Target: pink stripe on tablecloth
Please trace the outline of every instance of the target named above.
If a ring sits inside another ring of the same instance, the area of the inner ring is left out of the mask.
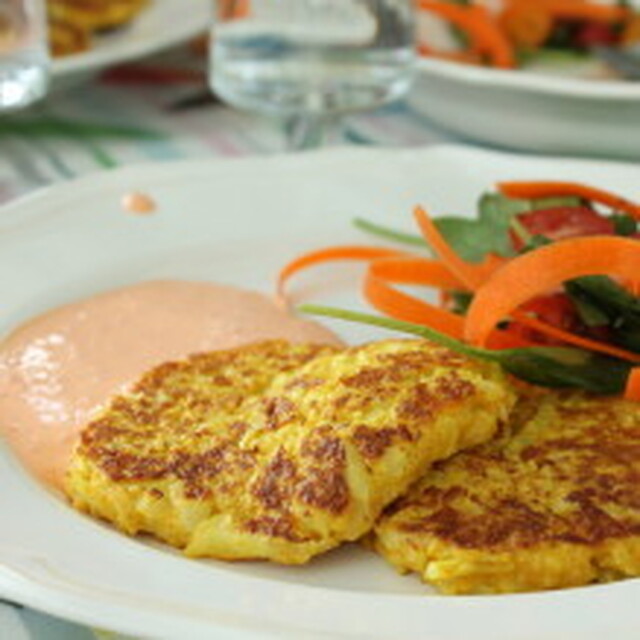
[[[245,155],[253,150],[242,144],[238,141],[238,139],[230,135],[216,133],[212,134],[205,134],[201,140],[218,154],[228,156],[240,156]]]

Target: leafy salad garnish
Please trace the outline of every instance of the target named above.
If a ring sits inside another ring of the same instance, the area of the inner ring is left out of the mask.
[[[282,269],[280,280],[281,293],[288,279],[303,268],[337,260],[362,260],[368,264],[362,290],[368,302],[387,318],[326,307],[304,306],[302,311],[378,326],[432,340],[461,353],[501,364],[507,371],[526,381],[553,388],[578,388],[601,394],[621,394],[640,400],[640,243],[636,238],[640,206],[609,192],[573,182],[515,182],[499,184],[497,192],[482,195],[475,220],[452,217],[431,218],[420,207],[415,212],[421,235],[406,233],[357,218],[357,228],[409,249],[363,246],[333,246],[301,256]],[[416,286],[439,290],[440,304],[434,304],[414,291]]]
[[[500,364],[503,368],[517,377],[534,384],[557,388],[581,388],[592,392],[604,394],[617,394],[623,392],[630,369],[630,365],[624,362],[578,349],[557,347],[536,347],[496,350],[492,350],[473,347],[427,327],[383,317],[329,307],[313,305],[302,305],[299,310],[306,313],[365,324],[427,339],[461,354]]]

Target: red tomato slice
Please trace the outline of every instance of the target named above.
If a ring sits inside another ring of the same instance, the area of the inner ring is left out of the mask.
[[[595,235],[615,235],[615,227],[611,221],[586,205],[576,207],[555,207],[522,214],[517,217],[519,221],[529,234],[543,236],[553,241],[575,237]],[[523,311],[533,314],[540,320],[566,331],[606,339],[606,330],[588,328],[584,326],[571,299],[565,293],[557,292],[535,298],[522,307]],[[563,343],[549,337],[541,335],[527,327],[512,323],[511,330],[526,338],[543,344],[558,345]],[[514,248],[519,251],[525,244],[512,233],[511,237]]]
[[[578,207],[558,207],[535,211],[519,215],[518,220],[531,235],[540,235],[552,240],[557,240],[575,237],[594,235],[615,235],[615,228],[612,222],[595,211],[585,206]],[[515,249],[520,250],[524,246],[523,242],[512,233],[512,241]]]
[[[581,320],[573,302],[565,293],[558,292],[535,298],[521,307],[522,311],[532,314],[539,320],[568,332],[586,336],[603,341],[608,341],[610,337],[608,329],[603,327],[595,328],[586,327]],[[563,346],[563,342],[552,337],[540,334],[534,330],[514,322],[509,326],[511,331],[520,336],[536,343],[557,346]]]
[[[538,297],[526,304],[521,308],[523,311],[532,313],[540,320],[559,328],[569,331],[575,331],[580,323],[574,304],[565,293],[555,293],[548,295]]]
[[[582,326],[573,303],[566,294],[559,292],[536,298],[521,307],[522,311],[533,314],[541,321],[569,332],[574,332]],[[518,333],[528,339],[539,343],[557,345],[561,343],[551,337],[540,335],[534,330],[523,326],[518,326]]]
[[[589,22],[582,25],[578,30],[573,39],[575,45],[581,48],[586,49],[598,45],[613,45],[619,41],[619,37],[614,26],[607,24]]]

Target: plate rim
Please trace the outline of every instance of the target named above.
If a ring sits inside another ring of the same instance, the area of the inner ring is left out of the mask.
[[[348,145],[295,152],[279,152],[269,155],[188,158],[171,160],[164,162],[147,161],[118,166],[108,171],[99,171],[78,175],[69,180],[49,183],[35,190],[20,194],[11,200],[0,205],[0,225],[4,222],[4,215],[31,203],[37,204],[46,201],[52,193],[73,193],[78,189],[94,183],[98,186],[107,186],[110,182],[119,180],[121,176],[163,173],[174,175],[177,170],[185,169],[205,171],[211,166],[216,168],[228,164],[265,164],[276,158],[278,162],[289,162],[293,164],[313,162],[334,156],[361,155],[386,155],[437,154],[442,153],[482,155],[530,161],[537,164],[546,162],[559,163],[567,162],[576,165],[605,165],[610,168],[637,169],[639,164],[631,160],[611,158],[588,158],[580,155],[562,154],[553,155],[529,154],[523,151],[491,148],[460,142],[439,142],[416,148],[379,147],[375,148],[352,146]]]
[[[421,56],[418,60],[417,67],[419,73],[430,74],[459,83],[477,87],[509,90],[575,99],[636,101],[640,99],[640,83],[634,83],[630,81],[610,80],[603,81],[553,76],[540,73],[525,73],[518,70],[500,69],[464,64],[453,61],[443,60]]]

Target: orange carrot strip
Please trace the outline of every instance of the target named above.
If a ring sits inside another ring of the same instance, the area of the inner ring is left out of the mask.
[[[495,329],[487,340],[487,348],[497,350],[540,346],[533,342],[508,330]]]
[[[640,272],[640,245],[637,240],[614,236],[591,236],[564,240],[544,246],[515,258],[494,272],[487,282],[477,290],[466,315],[465,328],[465,337],[470,344],[484,345],[496,325],[520,307],[523,303],[551,290],[568,280],[584,276],[605,274],[621,278],[632,278]]]
[[[458,278],[441,262],[424,258],[400,257],[402,258],[389,258],[377,259],[370,264],[370,273],[375,276],[397,284],[413,284],[433,287],[443,290],[459,290],[465,288]]]
[[[622,31],[621,38],[621,45],[624,47],[637,44],[640,40],[640,15],[636,14],[627,20]]]
[[[624,212],[640,221],[640,205],[610,192],[578,183],[547,181],[514,181],[512,182],[502,182],[497,185],[500,192],[507,197],[529,199],[563,196],[574,196],[598,203],[619,211]]]
[[[223,0],[219,5],[218,10],[219,16],[224,19],[240,19],[248,17],[251,13],[250,0]]]
[[[634,367],[631,371],[627,380],[626,386],[624,394],[625,399],[636,402],[640,401],[640,367]]]
[[[464,331],[464,319],[460,316],[420,300],[393,288],[383,279],[377,276],[369,269],[364,282],[363,293],[368,302],[379,311],[396,319],[426,326],[457,339],[462,339]]]
[[[516,64],[516,56],[508,40],[500,30],[488,11],[482,6],[462,6],[439,0],[416,0],[419,9],[431,12],[456,26],[469,36],[472,44],[471,50],[487,55],[493,66],[503,68],[514,68]]]
[[[440,296],[440,307],[446,308],[446,305],[450,298],[449,292],[466,290],[465,285],[441,262],[423,258],[402,257],[398,258],[385,258],[372,261],[369,268],[372,274],[394,284],[411,284],[438,288]],[[507,260],[490,254],[483,265],[478,265],[493,271]]]
[[[448,290],[460,289],[460,283],[443,264],[436,261],[417,258],[388,258],[371,261],[365,280],[365,296],[374,307],[386,314],[397,319],[412,322],[433,328],[458,339],[462,338],[461,328],[464,324],[462,317],[443,308],[443,301],[441,297],[440,307],[435,307],[389,286],[390,283],[405,284],[417,284],[438,287],[442,294]],[[497,330],[492,333],[489,343],[490,348],[500,349],[532,346],[532,342],[506,331]]]
[[[521,312],[514,312],[510,316],[520,324],[528,327],[538,332],[555,338],[573,346],[587,350],[601,353],[621,359],[640,363],[640,355],[612,345],[598,341],[582,336],[568,332]]]
[[[485,257],[484,261],[480,264],[473,267],[479,270],[485,280],[489,277],[499,268],[511,260],[492,253],[488,253]]]
[[[283,297],[286,282],[295,274],[309,267],[330,262],[344,260],[369,261],[376,259],[411,255],[401,251],[376,247],[353,245],[329,247],[304,254],[290,262],[282,268],[278,276],[277,285],[279,295]]]
[[[482,283],[482,279],[473,271],[472,267],[458,256],[442,235],[432,220],[423,208],[417,207],[414,214],[424,238],[427,243],[459,281],[463,283],[466,289],[473,291],[479,287]]]
[[[251,16],[251,4],[250,0],[237,0],[234,15],[237,18],[245,18]]]
[[[640,280],[636,279],[634,279],[628,283],[627,289],[633,296],[638,297],[640,296]]]
[[[471,264],[461,259],[447,242],[423,208],[417,207],[414,214],[425,240],[455,277],[469,290],[474,291],[500,266],[507,261],[491,254],[482,264]]]
[[[510,2],[506,2],[502,11],[498,17],[498,24],[512,43],[519,47],[531,50],[536,50],[546,42],[551,34],[554,26],[554,21],[550,11],[536,1],[513,0]]]
[[[439,51],[423,43],[419,43],[417,48],[420,55],[426,57],[432,57],[453,62],[472,64],[477,65],[481,63],[480,57],[472,51]]]

